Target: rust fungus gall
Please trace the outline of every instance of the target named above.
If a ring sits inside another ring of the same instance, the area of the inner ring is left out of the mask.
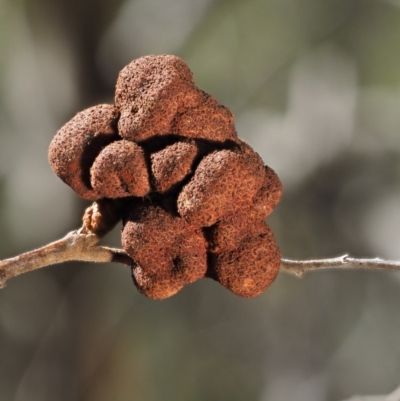
[[[59,130],[50,145],[49,154],[50,163],[56,174],[82,197],[98,201],[85,212],[83,230],[103,236],[119,221],[123,221],[122,246],[132,259],[132,276],[137,289],[143,294],[154,299],[162,299],[172,296],[184,286],[204,277],[211,277],[237,295],[249,298],[260,294],[273,282],[279,270],[280,252],[271,230],[264,221],[278,204],[282,193],[282,185],[277,175],[248,144],[237,137],[232,113],[212,96],[196,87],[191,71],[181,59],[173,55],[144,56],[133,61],[120,72],[116,85],[115,105],[98,105],[80,112]]]
[[[134,208],[124,226],[122,234],[122,244],[127,253],[135,260],[136,264],[133,268],[133,275],[136,285],[140,292],[152,298],[159,299],[165,298],[174,294],[185,285],[204,277],[207,269],[206,243],[201,231],[190,226],[181,218],[173,216],[161,208],[149,205]]]
[[[233,150],[226,150],[216,151],[203,158],[198,166],[192,179],[182,190],[178,198],[178,210],[181,216],[189,223],[198,226],[211,226],[225,215],[251,203],[253,198],[262,185],[264,174],[264,168],[261,158],[246,145],[242,144],[240,148]]]
[[[91,183],[93,188],[99,193],[108,198],[115,198],[131,196],[145,196],[150,190],[148,173],[144,153],[141,147],[133,142],[121,140],[113,143],[105,147],[95,159],[91,169]]]
[[[151,155],[151,167],[154,183],[156,190],[162,193],[167,191],[174,185],[183,180],[191,171],[192,164],[197,154],[197,145],[193,142],[177,142]]]
[[[279,202],[281,198],[283,189],[282,184],[274,170],[267,166],[265,166],[265,173],[262,187],[260,189],[253,200],[254,205],[257,212],[260,217],[264,218],[268,217]]]
[[[98,105],[85,110],[79,113],[61,128],[51,142],[49,150],[49,161],[51,166],[55,173],[77,193],[84,198],[91,200],[102,199],[102,195],[98,193],[91,187],[90,178],[90,168],[93,162],[104,146],[118,139],[117,123],[119,115],[118,109],[111,105]]]
[[[184,112],[179,114],[176,118],[172,127],[173,132],[188,138],[196,138],[222,142],[226,140],[237,140],[237,135],[234,126],[233,117],[232,113],[226,108],[222,106],[210,95],[202,93],[202,96],[199,96],[199,102],[193,107],[189,108]]]
[[[118,223],[121,220],[116,206],[113,199],[100,199],[92,204],[91,206],[86,209],[82,219],[83,221],[82,231],[89,234],[93,234],[101,238],[113,229]]]
[[[214,277],[224,286],[236,294],[243,297],[250,298],[261,294],[275,279],[279,271],[280,261],[281,255],[273,235],[268,226],[264,222],[264,227],[261,227],[259,234],[249,237],[243,238],[235,249],[219,252],[213,255],[212,264],[210,267]]]
[[[171,130],[171,124],[180,107],[185,101],[185,94],[195,90],[192,73],[184,62],[176,56],[146,56],[133,61],[121,71],[117,81],[115,99],[116,105],[121,111],[121,118],[119,122],[119,131],[124,138],[139,142],[156,135],[168,134]]]
[[[251,204],[235,212],[226,215],[215,224],[208,229],[208,238],[210,251],[215,252],[230,250],[237,248],[243,238],[254,236],[264,228],[264,219],[258,214],[256,209]]]

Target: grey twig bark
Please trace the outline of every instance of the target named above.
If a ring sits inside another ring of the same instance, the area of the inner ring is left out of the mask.
[[[32,251],[24,253],[18,256],[0,261],[0,288],[4,287],[8,279],[15,277],[21,274],[47,266],[64,262],[69,261],[102,262],[115,262],[124,264],[130,266],[132,263],[132,259],[123,250],[110,248],[96,245],[100,241],[100,237],[94,234],[85,232],[84,228],[70,232],[66,236],[59,240]]]
[[[384,260],[379,258],[367,259],[360,259],[351,257],[347,255],[337,257],[324,259],[302,260],[296,260],[282,259],[281,264],[281,270],[301,277],[307,272],[312,270],[333,269],[359,269],[382,270],[400,270],[400,262],[396,261]]]
[[[101,237],[86,228],[84,223],[83,228],[71,232],[61,239],[32,251],[24,253],[16,257],[0,261],[0,288],[3,288],[8,280],[21,274],[47,266],[69,261],[80,261],[101,263],[110,262],[122,263],[128,266],[132,266],[133,261],[124,250],[105,247],[97,245]],[[307,271],[329,269],[366,269],[375,270],[379,269],[392,270],[400,270],[400,262],[394,261],[387,261],[379,258],[371,259],[357,259],[344,255],[339,257],[325,259],[305,260],[297,260],[282,259],[281,264],[281,270],[302,277]]]
[[[32,251],[24,253],[18,256],[0,261],[0,288],[3,288],[8,280],[21,274],[51,265],[69,261],[78,261],[102,263],[114,262],[132,266],[134,261],[124,250],[105,247],[97,245],[100,239],[113,229],[119,220],[119,216],[113,203],[108,200],[104,199],[95,202],[84,211],[82,228],[72,231],[59,240]],[[307,271],[336,268],[345,269],[375,269],[400,270],[400,262],[383,260],[378,258],[372,259],[357,259],[345,255],[335,258],[296,261],[282,258],[280,270],[302,277]]]

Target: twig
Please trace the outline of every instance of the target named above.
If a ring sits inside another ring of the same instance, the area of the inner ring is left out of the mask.
[[[133,261],[123,250],[97,246],[100,237],[92,233],[88,233],[83,229],[72,231],[59,240],[32,251],[24,253],[16,257],[0,261],[0,288],[4,287],[7,280],[27,272],[47,266],[68,261],[103,262],[115,262],[131,266]]]
[[[96,244],[100,241],[101,236],[87,230],[85,223],[81,229],[72,231],[59,240],[32,251],[24,253],[18,256],[0,261],[0,289],[5,286],[6,281],[21,274],[51,265],[71,261],[79,261],[101,263],[113,262],[123,264],[128,266],[132,266],[133,262],[131,258],[124,250],[99,246]],[[307,272],[312,270],[331,269],[335,268],[344,269],[371,269],[400,270],[400,262],[396,261],[389,261],[378,258],[370,259],[357,259],[345,255],[338,257],[325,259],[305,260],[296,260],[282,259],[280,268],[281,270],[295,275],[301,277]]]
[[[347,254],[342,256],[333,258],[309,260],[301,260],[299,261],[286,259],[282,259],[281,264],[281,270],[294,274],[300,277],[304,275],[308,271],[312,270],[331,269],[335,268],[344,269],[350,269],[393,270],[400,270],[400,261],[390,261],[379,258],[367,259],[360,259],[349,257]]]

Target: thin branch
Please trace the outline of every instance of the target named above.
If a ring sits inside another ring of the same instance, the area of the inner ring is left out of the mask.
[[[32,251],[24,253],[18,256],[0,261],[0,288],[3,288],[8,280],[21,274],[47,266],[61,263],[69,261],[79,261],[101,263],[113,262],[123,264],[128,266],[132,266],[133,262],[131,258],[124,250],[99,246],[97,244],[100,240],[101,236],[95,234],[87,230],[85,223],[81,229],[70,232],[66,236],[59,240]],[[389,261],[378,258],[370,259],[357,259],[344,255],[339,257],[325,259],[305,260],[296,260],[282,259],[280,270],[302,277],[307,271],[327,269],[343,269],[400,270],[400,261]]]
[[[383,270],[400,270],[400,261],[390,261],[379,258],[367,259],[360,259],[349,257],[347,254],[342,256],[333,258],[309,260],[300,260],[300,261],[285,259],[281,259],[281,270],[295,275],[301,277],[308,271],[312,270],[331,269],[360,269]]]
[[[16,257],[0,261],[0,288],[4,287],[8,279],[15,277],[21,274],[47,266],[70,261],[80,261],[101,263],[108,262],[115,262],[131,266],[133,261],[123,250],[97,246],[100,237],[94,234],[85,232],[84,228],[70,232],[66,236],[59,240],[32,251],[24,253]]]

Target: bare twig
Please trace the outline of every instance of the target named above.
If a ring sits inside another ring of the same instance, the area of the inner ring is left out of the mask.
[[[7,280],[27,272],[47,266],[68,261],[103,262],[116,262],[131,266],[132,260],[123,250],[97,246],[100,237],[94,234],[85,232],[84,228],[70,232],[66,236],[59,240],[32,251],[24,253],[16,257],[0,261],[0,288],[4,287]]]
[[[98,242],[111,225],[105,230],[102,224],[97,227],[97,231],[93,229],[93,223],[99,223],[100,217],[104,220],[104,215],[98,214],[98,210],[93,207],[88,208],[90,218],[85,213],[84,223],[81,229],[72,231],[59,240],[32,251],[24,253],[18,256],[0,261],[0,288],[4,287],[7,280],[27,272],[51,265],[71,261],[80,261],[101,263],[114,262],[132,266],[133,260],[124,250],[99,246]],[[326,269],[371,269],[400,270],[400,261],[389,261],[378,258],[370,259],[357,259],[344,255],[339,257],[323,259],[307,260],[296,260],[282,259],[280,269],[284,271],[301,277],[308,271]],[[99,232],[98,236],[92,232]]]
[[[21,274],[47,266],[70,261],[80,261],[102,263],[113,262],[132,266],[133,261],[130,257],[124,250],[99,246],[97,244],[100,239],[97,235],[90,233],[86,233],[83,229],[70,232],[63,238],[59,240],[32,251],[20,255],[16,257],[0,261],[0,288],[4,287],[8,279],[15,277]],[[370,259],[357,259],[345,255],[333,258],[309,260],[296,260],[282,259],[280,269],[283,271],[302,277],[306,272],[314,270],[331,269],[349,269],[392,270],[400,270],[400,262],[396,261],[389,261],[378,258]]]
[[[312,270],[331,269],[351,269],[396,270],[400,270],[400,261],[389,261],[378,258],[368,259],[360,259],[349,257],[347,254],[339,257],[323,259],[305,260],[295,261],[297,260],[282,259],[281,264],[281,270],[294,274],[301,277],[308,271]]]

